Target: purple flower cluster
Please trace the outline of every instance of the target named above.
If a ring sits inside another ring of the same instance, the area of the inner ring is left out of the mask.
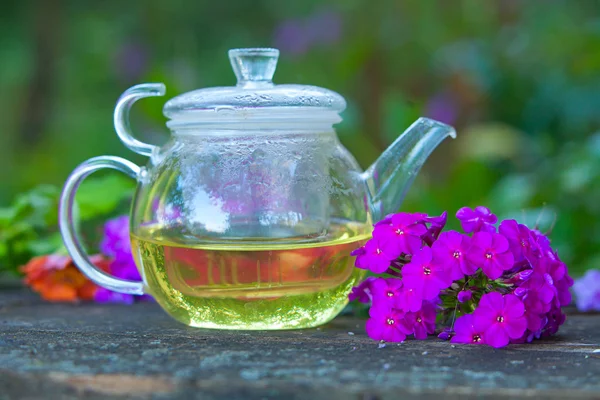
[[[411,334],[418,339],[423,339],[436,330],[436,321],[445,327],[438,337],[457,343],[487,344],[496,347],[502,347],[512,343],[530,342],[534,339],[554,334],[566,318],[560,309],[571,302],[570,287],[574,284],[565,265],[551,247],[549,239],[544,235],[512,220],[504,220],[497,226],[498,218],[485,207],[469,208],[465,207],[456,212],[464,233],[453,231],[442,232],[446,222],[446,212],[437,218],[418,213],[401,213],[391,215],[374,225],[373,238],[352,253],[356,258],[355,266],[381,276],[369,278],[353,289],[349,299],[372,303],[366,327],[367,332],[374,340],[401,341]]]
[[[576,297],[576,304],[578,309],[585,312],[594,311],[600,311],[600,270],[594,270],[596,269],[587,271],[585,275],[576,281],[573,287]]]
[[[123,279],[135,281],[142,280],[132,255],[131,245],[129,233],[129,220],[128,216],[121,216],[108,221],[105,225],[104,230],[104,238],[100,245],[101,252],[112,259],[109,273],[114,276]],[[118,303],[133,304],[135,296],[131,295],[114,292],[101,287],[96,290],[94,301],[101,303],[115,302]],[[144,295],[142,298],[149,297]]]

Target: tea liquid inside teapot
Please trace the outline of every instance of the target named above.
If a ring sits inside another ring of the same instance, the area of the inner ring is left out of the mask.
[[[318,325],[332,319],[347,303],[347,292],[363,277],[363,271],[354,268],[350,252],[362,245],[370,236],[370,225],[345,221],[336,221],[330,225],[327,235],[312,241],[285,241],[279,244],[271,239],[262,243],[259,238],[223,243],[216,243],[195,238],[187,241],[172,228],[166,231],[146,226],[132,237],[132,249],[152,295],[175,318],[191,326],[248,329],[299,328]]]

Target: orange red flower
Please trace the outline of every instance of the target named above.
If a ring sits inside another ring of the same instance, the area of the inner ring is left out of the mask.
[[[75,302],[85,300],[93,300],[96,291],[98,287],[80,272],[70,257],[57,254],[35,257],[19,269],[25,274],[25,283],[29,286],[44,299],[51,302]],[[105,271],[109,270],[110,260],[100,255],[95,255],[90,257],[90,261],[99,268]]]

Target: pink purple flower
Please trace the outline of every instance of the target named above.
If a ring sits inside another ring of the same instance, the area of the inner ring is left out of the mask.
[[[422,235],[426,234],[427,228],[423,220],[423,214],[398,213],[387,217],[375,224],[375,228],[373,232],[373,237],[378,237],[384,239],[390,253],[400,255],[401,253],[412,254],[418,251],[422,246]]]
[[[495,224],[497,221],[497,216],[491,213],[491,212],[487,207],[479,206],[474,209],[468,207],[464,207],[458,210],[456,217],[460,220],[463,230],[467,233],[483,231],[488,232],[496,232]]]
[[[525,306],[527,323],[527,329],[521,341],[510,341],[515,342],[530,341],[537,338],[554,334],[565,320],[560,307],[570,304],[571,297],[569,288],[573,285],[573,281],[569,275],[564,265],[554,253],[546,252],[544,256],[533,260],[533,271],[524,282],[517,282],[514,294],[521,298]]]
[[[509,250],[509,244],[507,239],[503,236],[499,234],[486,232],[481,231],[474,234],[472,238],[471,245],[468,256],[468,260],[476,266],[482,268],[483,272],[492,280],[498,279],[505,270],[512,268],[514,261],[514,256]]]
[[[446,327],[438,334],[438,338],[445,341],[448,340],[450,340],[452,336],[452,330],[450,327]]]
[[[576,280],[573,286],[576,298],[576,304],[578,309],[585,312],[592,311],[600,311],[600,270],[594,270],[588,270],[581,278]]]
[[[558,296],[558,290],[554,283],[559,281],[565,276],[564,269],[561,265],[563,263],[546,258],[535,259],[533,263],[533,271],[527,280],[519,286],[521,287],[535,292],[537,298],[545,305],[549,305],[554,298]],[[568,300],[570,301],[570,296]]]
[[[525,305],[528,312],[539,314],[543,314],[549,311],[551,306],[551,297],[549,301],[543,297],[542,298],[541,292],[534,287],[528,290],[521,288],[518,289],[525,290],[525,294],[521,298]],[[515,294],[517,291],[515,289]]]
[[[406,313],[404,317],[404,325],[410,333],[413,333],[415,338],[421,340],[426,339],[429,334],[433,334],[435,330],[436,314],[436,309],[434,304],[428,301],[424,301],[419,311]]]
[[[354,289],[351,298],[360,298],[364,301],[372,300],[371,317],[367,325],[370,336],[379,340],[402,340],[411,333],[419,340],[434,332],[437,319],[441,329],[438,338],[456,343],[487,344],[498,348],[513,343],[525,343],[554,334],[566,319],[560,308],[570,303],[573,280],[546,235],[511,220],[502,221],[496,234],[496,218],[485,206],[473,209],[462,208],[457,215],[465,230],[473,235],[452,231],[442,232],[446,222],[446,213],[434,218],[420,213],[391,214],[375,225],[372,248],[364,247],[353,253],[362,259],[356,261],[362,268],[381,271],[382,276]],[[598,302],[599,270],[575,287],[584,291],[577,300],[585,302],[584,309],[593,309]]]
[[[409,288],[404,286],[399,294],[399,298],[398,303],[400,308],[405,312],[414,312],[418,311],[421,307],[423,300],[422,287]]]
[[[401,342],[405,340],[407,334],[412,332],[403,324],[404,314],[399,310],[383,306],[371,307],[369,313],[370,317],[366,323],[366,329],[368,336],[375,340],[383,340],[389,342]]]
[[[523,335],[527,327],[527,321],[525,315],[525,307],[522,301],[516,296],[511,294],[503,295],[497,292],[493,292],[483,295],[475,311],[473,323],[476,330],[484,332],[486,343],[494,347],[502,347],[507,345],[511,339],[518,339]]]
[[[540,331],[542,327],[543,320],[542,315],[544,314],[538,314],[528,309],[526,303],[524,303],[526,308],[525,316],[527,320],[527,331],[524,333],[527,334],[527,339],[529,342],[530,335],[531,333]]]
[[[389,267],[392,261],[400,255],[392,252],[394,247],[388,245],[389,239],[382,239],[375,237],[373,237],[362,247],[352,252],[351,255],[356,256],[355,267],[362,269],[366,269],[378,274],[386,271]]]
[[[473,314],[466,314],[456,319],[454,326],[455,334],[451,339],[451,343],[478,344],[485,344],[484,335],[485,337],[483,330],[476,329],[474,323],[474,318]]]
[[[439,237],[441,232],[445,226],[447,221],[447,213],[445,210],[440,216],[436,217],[430,217],[428,216],[424,218],[424,222],[430,225],[426,232],[422,237],[423,241],[430,247]]]
[[[568,274],[566,271],[562,279],[555,281],[555,285],[557,289],[557,297],[561,306],[565,306],[571,304],[572,296],[570,288],[574,286],[574,281]]]
[[[450,276],[443,265],[432,262],[432,252],[430,248],[425,247],[418,252],[414,254],[410,262],[403,267],[402,271],[404,284],[408,288],[413,288],[421,289],[424,300],[433,300],[438,296],[441,290],[450,286],[451,282]]]
[[[449,231],[441,234],[436,242],[433,244],[432,249],[434,262],[445,266],[452,280],[462,279],[466,275],[472,275],[476,271],[478,267],[469,261],[467,257],[468,252],[471,246],[471,238],[468,236],[455,231]]]
[[[554,335],[558,330],[561,325],[565,323],[566,317],[562,312],[561,308],[555,305],[545,316],[546,322],[542,330],[541,335],[543,337]]]
[[[531,230],[524,225],[518,223],[514,220],[505,220],[500,223],[499,232],[509,241],[510,249],[514,256],[516,263],[526,258],[531,259],[533,250],[532,246],[535,245],[535,238],[534,238]]]
[[[457,295],[457,300],[461,303],[467,302],[467,301],[471,300],[472,296],[472,291],[470,290],[461,290]]]
[[[100,245],[101,251],[106,255],[112,258],[110,265],[110,274],[122,279],[137,281],[142,280],[132,255],[130,238],[129,233],[129,216],[120,216],[106,222],[104,229],[104,237]],[[110,302],[114,302],[132,304],[135,296],[113,292],[107,289],[101,289],[96,292],[94,300],[101,303]],[[140,297],[144,299],[149,299],[150,297],[145,295]]]
[[[101,251],[106,255],[113,258],[133,261],[131,254],[131,248],[129,232],[129,217],[125,215],[110,220],[105,223],[104,230],[104,237],[100,245]]]
[[[368,303],[372,301],[372,295],[371,286],[372,282],[379,278],[373,277],[368,277],[357,286],[352,288],[351,292],[348,296],[350,301],[357,300],[362,303]]]
[[[533,229],[531,232],[535,245],[533,247],[531,251],[539,257],[547,257],[551,259],[559,259],[557,254],[551,249],[550,241],[548,237],[537,230]]]
[[[132,295],[125,294],[112,291],[105,288],[100,287],[96,292],[94,297],[94,301],[98,303],[111,303],[134,304],[134,296]]]
[[[401,308],[400,296],[401,298],[403,284],[402,280],[393,278],[377,278],[371,282],[370,288],[373,299],[373,305],[384,305],[393,308]]]

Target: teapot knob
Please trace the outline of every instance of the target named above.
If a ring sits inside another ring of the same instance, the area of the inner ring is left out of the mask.
[[[271,86],[274,73],[276,68],[279,55],[279,50],[271,48],[247,48],[243,49],[233,49],[229,50],[229,56],[232,67],[237,78],[237,86],[248,87]]]

